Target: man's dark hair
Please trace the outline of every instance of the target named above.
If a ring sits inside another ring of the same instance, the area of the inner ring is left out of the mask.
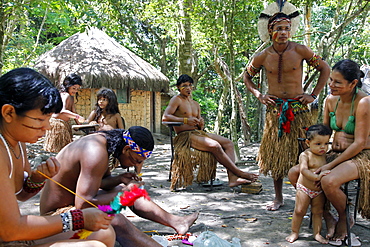
[[[104,133],[107,141],[107,150],[109,155],[113,153],[113,157],[118,158],[122,152],[123,148],[128,145],[123,138],[123,133],[126,131],[122,129],[113,129],[115,130],[101,131],[97,131],[103,133]],[[151,151],[154,149],[154,139],[151,132],[147,129],[141,126],[133,126],[128,129],[130,133],[131,137],[135,142],[136,144],[145,149]]]
[[[332,132],[332,131],[328,126],[321,124],[316,124],[318,125],[313,125],[308,128],[306,134],[306,139],[309,140],[313,139],[315,136],[319,135],[323,136],[327,136],[327,135],[331,136]]]
[[[178,86],[182,84],[183,83],[188,82],[192,84],[193,84],[193,80],[192,77],[188,76],[190,75],[184,74],[180,76],[177,80],[177,82],[176,86]]]

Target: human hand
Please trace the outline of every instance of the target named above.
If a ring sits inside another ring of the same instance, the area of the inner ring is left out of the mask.
[[[330,166],[327,164],[325,165],[324,165],[319,168],[313,173],[318,174],[319,174],[324,171],[329,170],[330,170]]]
[[[109,215],[102,211],[96,208],[84,208],[86,209],[82,209],[84,221],[84,229],[92,231],[97,231],[101,229],[107,229],[111,223],[111,221],[114,217],[114,215]]]
[[[192,116],[188,118],[187,124],[191,126],[196,126],[200,124],[200,119],[199,119],[195,117]]]
[[[323,176],[329,175],[328,174],[332,171],[330,170],[324,170],[326,171],[321,171],[319,175],[319,179],[321,180]]]
[[[121,182],[125,184],[126,185],[130,183],[132,181],[141,181],[142,179],[135,173],[129,172],[125,172],[127,173],[123,173],[119,175],[121,179]]]
[[[40,162],[42,163],[38,165],[35,170],[32,171],[32,175],[30,176],[32,181],[38,183],[43,182],[46,178],[38,172],[36,171],[39,171],[46,175],[46,176],[51,177],[55,176],[59,171],[60,169],[60,164],[56,158],[54,157],[49,157],[46,161]]]
[[[302,104],[306,104],[306,105],[313,102],[316,99],[312,97],[314,96],[307,94],[302,94],[300,95],[299,95],[295,98],[299,98],[298,99]]]
[[[263,104],[268,106],[269,105],[276,105],[275,101],[274,100],[274,99],[278,99],[279,98],[273,95],[264,94],[266,95],[259,94],[261,95],[258,98],[259,101]]]
[[[84,123],[86,121],[84,117],[83,116],[79,116],[79,114],[77,118],[76,116],[76,120],[79,122],[77,123]]]

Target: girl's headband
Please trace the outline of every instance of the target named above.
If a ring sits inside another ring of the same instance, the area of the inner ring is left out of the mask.
[[[151,157],[152,151],[146,150],[135,143],[135,142],[131,137],[130,133],[127,129],[127,131],[123,132],[123,137],[126,143],[128,144],[132,151],[133,151],[142,157],[147,158]]]

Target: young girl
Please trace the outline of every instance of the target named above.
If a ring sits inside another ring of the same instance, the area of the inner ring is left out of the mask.
[[[87,120],[87,123],[95,122],[99,124],[99,130],[123,129],[125,128],[123,118],[122,118],[118,107],[118,103],[116,95],[113,90],[106,88],[101,88],[97,94],[97,101],[96,105],[95,110],[92,111]]]
[[[72,133],[72,129],[68,121],[71,119],[75,119],[76,123],[81,123],[85,121],[84,117],[83,117],[76,113],[75,107],[74,96],[78,97],[78,91],[82,85],[82,81],[81,77],[76,74],[69,74],[64,80],[61,86],[60,93],[63,103],[63,107],[59,114],[53,114],[50,120],[51,129],[46,132],[44,147],[45,150],[51,152],[58,152],[65,146],[71,142],[73,137]]]
[[[300,174],[296,186],[296,201],[295,208],[292,220],[292,233],[285,239],[289,242],[293,242],[298,239],[300,226],[301,226],[302,220],[306,213],[308,206],[311,204],[314,238],[319,242],[323,244],[327,244],[328,240],[321,236],[322,220],[322,216],[324,208],[325,198],[322,189],[317,187],[315,182],[320,181],[323,176],[327,175],[331,171],[327,170],[318,174],[314,173],[317,169],[326,164],[326,153],[328,149],[329,140],[332,133],[331,129],[324,125],[321,124],[317,125],[313,125],[309,127],[306,133],[306,143],[309,148],[300,154],[299,161]]]

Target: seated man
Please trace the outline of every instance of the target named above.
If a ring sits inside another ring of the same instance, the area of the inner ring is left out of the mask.
[[[198,150],[212,153],[218,162],[224,166],[227,170],[230,188],[241,184],[254,182],[258,177],[258,175],[241,171],[235,164],[234,144],[227,138],[214,134],[203,132],[204,124],[204,120],[200,114],[201,112],[199,104],[191,98],[193,83],[193,79],[189,76],[184,74],[179,77],[176,85],[180,93],[172,98],[163,115],[162,121],[171,122],[183,122],[183,125],[174,127],[175,132],[179,135],[189,136],[190,146]]]
[[[118,193],[124,191],[133,184],[143,184],[135,173],[123,173],[116,176],[112,176],[108,168],[109,158],[111,154],[118,159],[122,167],[125,168],[134,166],[136,171],[140,172],[144,161],[149,158],[154,147],[154,140],[150,131],[143,127],[137,126],[133,126],[126,131],[121,129],[97,132],[83,137],[71,143],[63,148],[56,157],[60,164],[60,171],[53,179],[75,192],[80,196],[96,205],[108,205]],[[139,198],[131,208],[137,215],[154,221],[173,228],[179,234],[185,234],[197,218],[199,213],[194,213],[190,215],[182,217],[173,215],[165,211],[152,201],[147,200],[143,198]],[[52,181],[47,181],[40,199],[40,213],[44,215],[65,207],[74,206],[78,209],[92,206],[80,198],[75,196]],[[139,230],[122,214],[117,214],[112,222],[116,234],[117,240],[122,246],[151,246],[161,246],[151,238]]]

